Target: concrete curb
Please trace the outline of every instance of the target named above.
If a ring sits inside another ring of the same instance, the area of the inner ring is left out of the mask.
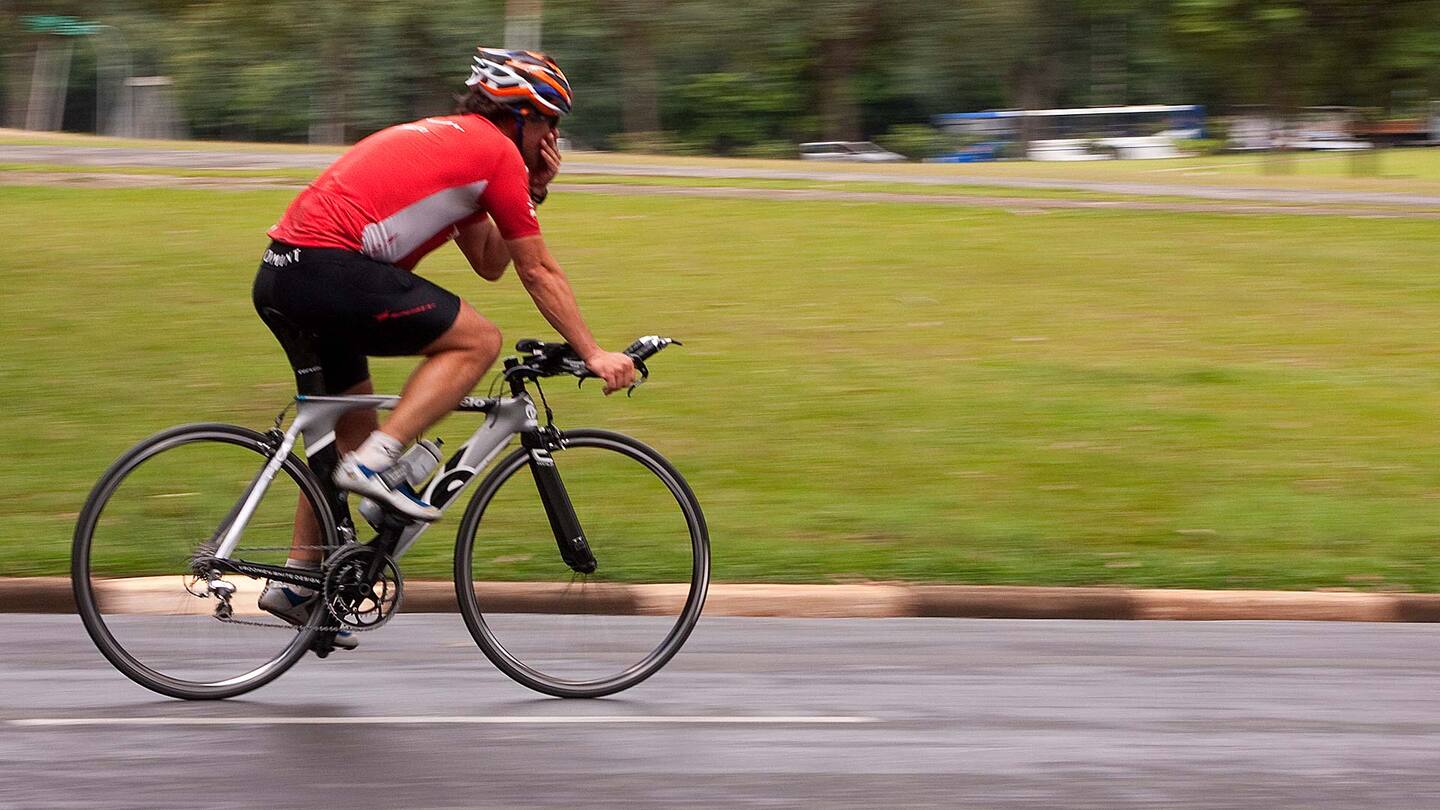
[[[1409,622],[1440,622],[1440,594],[1093,588],[885,584],[826,585],[716,584],[710,587],[704,614],[711,616],[818,618],[946,617],[963,618],[1151,620],[1255,620]],[[686,589],[669,585],[611,585],[587,589],[586,608],[595,612],[659,614],[677,612]],[[0,578],[0,613],[73,613],[75,609],[68,577]],[[177,579],[171,576],[110,580],[100,588],[102,605],[117,612],[143,613],[173,608]],[[487,609],[502,612],[553,612],[563,584],[527,583],[485,583],[479,594]],[[406,583],[404,611],[415,613],[452,613],[458,611],[453,585],[445,581],[412,581]],[[246,581],[236,608],[243,613],[254,611],[250,583]],[[208,603],[195,599],[195,608],[203,613]]]
[[[38,613],[74,613],[76,609],[69,577],[37,577],[33,578],[0,578],[0,613],[15,612]]]

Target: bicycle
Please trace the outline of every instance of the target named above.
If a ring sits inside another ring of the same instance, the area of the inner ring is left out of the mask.
[[[80,617],[100,652],[127,677],[156,692],[181,699],[222,699],[248,692],[277,678],[312,650],[322,659],[332,653],[337,632],[369,632],[388,622],[401,607],[405,586],[397,561],[429,526],[363,500],[360,511],[376,534],[361,543],[344,493],[330,482],[339,455],[333,443],[336,419],[353,408],[393,409],[396,396],[299,396],[282,410],[267,433],[227,424],[186,424],[147,438],[116,460],[96,483],[77,521],[72,554],[72,586]],[[489,467],[459,521],[453,577],[459,609],[476,644],[499,670],[530,689],[558,697],[601,697],[634,686],[662,668],[680,650],[699,618],[709,582],[709,540],[701,507],[681,474],[659,453],[631,437],[599,429],[560,431],[539,380],[554,376],[594,377],[566,343],[519,341],[496,381],[509,387],[509,396],[462,399],[455,411],[485,415],[484,422],[420,489],[424,498],[443,510]],[[286,625],[251,605],[265,579],[313,588],[321,598],[304,626]],[[284,567],[283,561],[301,530],[316,538],[324,561],[318,571]],[[645,382],[650,373],[644,362],[675,340],[647,335],[626,348]],[[541,399],[545,425],[528,390],[533,384]],[[292,404],[296,413],[287,430],[280,429]],[[517,435],[521,446],[500,457]],[[306,461],[293,452],[303,438]]]

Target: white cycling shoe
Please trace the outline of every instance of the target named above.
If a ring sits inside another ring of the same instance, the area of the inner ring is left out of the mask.
[[[345,456],[335,470],[332,481],[341,489],[356,493],[389,507],[413,519],[428,522],[437,520],[441,515],[440,510],[422,499],[405,483],[388,481],[384,473],[374,471],[356,461],[354,453]]]
[[[294,625],[304,625],[309,619],[311,612],[318,601],[318,593],[302,594],[286,584],[268,580],[257,602],[258,607]],[[348,631],[338,631],[333,641],[335,647],[343,649],[355,649],[358,645],[358,638]]]

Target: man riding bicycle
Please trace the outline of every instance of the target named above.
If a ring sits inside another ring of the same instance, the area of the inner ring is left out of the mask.
[[[389,127],[357,143],[295,198],[274,228],[252,290],[256,310],[287,352],[301,395],[373,394],[366,356],[423,355],[383,427],[372,409],[347,412],[337,424],[334,443],[341,457],[332,477],[339,489],[360,494],[417,521],[438,519],[440,511],[383,474],[426,429],[452,410],[495,362],[501,349],[501,332],[461,298],[411,272],[422,257],[453,238],[478,276],[496,282],[510,263],[539,311],[612,392],[631,385],[637,376],[630,356],[601,349],[583,320],[564,272],[545,246],[535,211],[559,169],[558,120],[571,110],[571,87],[555,62],[540,52],[480,48],[455,114]],[[303,624],[316,600],[313,591],[271,581],[259,599],[262,608],[291,622]],[[288,566],[316,568],[322,559],[312,513],[302,498]],[[354,647],[354,639],[342,636],[336,646]]]

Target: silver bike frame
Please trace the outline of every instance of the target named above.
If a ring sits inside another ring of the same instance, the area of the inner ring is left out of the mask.
[[[465,397],[457,407],[456,411],[485,413],[486,420],[433,477],[421,495],[425,500],[442,510],[460,494],[477,474],[505,449],[513,438],[520,433],[538,429],[536,407],[527,394],[516,397],[486,398]],[[248,524],[278,471],[298,440],[303,437],[306,456],[321,451],[335,440],[335,424],[343,414],[358,409],[391,410],[399,403],[399,397],[380,395],[348,396],[296,396],[296,416],[275,452],[247,493],[234,519],[224,533],[215,556],[227,560],[238,545]],[[431,524],[416,521],[403,529],[393,557],[400,557]]]

